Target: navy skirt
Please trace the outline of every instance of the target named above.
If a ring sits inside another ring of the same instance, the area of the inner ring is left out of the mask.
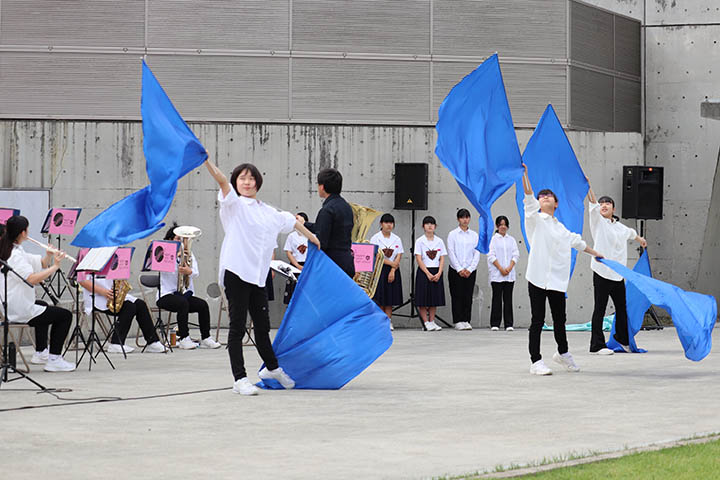
[[[415,306],[445,306],[444,276],[441,276],[438,282],[430,282],[424,272],[419,267],[416,271],[415,286]],[[429,272],[434,275],[439,271],[438,267],[427,268]]]
[[[392,283],[388,282],[388,278],[391,267],[388,265],[383,265],[375,294],[373,300],[380,306],[395,306],[403,304],[402,283],[401,275],[399,270],[395,270],[395,277]]]

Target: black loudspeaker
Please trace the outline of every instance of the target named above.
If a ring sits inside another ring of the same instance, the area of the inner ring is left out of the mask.
[[[663,215],[663,167],[657,167],[633,165],[633,166],[623,166],[622,217],[628,219],[662,219]]]
[[[395,204],[394,208],[397,210],[427,210],[428,206],[428,163],[397,163],[395,166]]]

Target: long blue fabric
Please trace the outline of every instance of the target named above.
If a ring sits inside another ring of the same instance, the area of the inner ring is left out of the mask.
[[[273,348],[280,365],[296,382],[296,389],[340,389],[367,368],[391,346],[393,340],[388,317],[347,274],[334,263],[326,254],[309,242],[306,263],[273,344]],[[266,380],[258,383],[261,387],[275,389],[283,388],[275,380]]]
[[[492,204],[514,183],[522,177],[521,157],[498,60],[496,53],[455,85],[440,106],[438,115],[436,153],[441,162],[451,173],[465,195],[479,213],[479,238],[477,249],[483,253],[488,253],[490,240],[494,230],[494,222],[491,211]]]
[[[644,353],[648,351],[638,347],[634,337],[639,332],[642,327],[645,314],[652,304],[647,298],[637,287],[634,283],[628,281],[626,284],[626,304],[628,327],[629,346],[632,353]],[[632,270],[637,274],[652,277],[652,274],[647,251],[645,249]],[[624,352],[623,348],[614,338],[616,327],[615,319],[613,319],[612,327],[609,340],[606,343],[607,347],[617,352]]]
[[[717,317],[717,301],[713,296],[692,292],[685,291],[676,286],[666,283],[629,269],[620,263],[607,259],[601,259],[600,261],[625,278],[628,284],[633,285],[638,291],[650,303],[666,309],[671,316],[678,336],[684,350],[686,358],[695,361],[699,361],[709,354],[712,346],[712,333]]]
[[[124,198],[112,205],[92,219],[78,234],[71,244],[80,247],[95,247],[124,245],[133,241],[150,235],[164,226],[163,220],[170,208],[177,188],[177,181],[189,172],[199,166],[208,158],[203,146],[181,117],[147,65],[142,61],[142,92],[141,107],[143,134],[143,148],[146,161],[146,169],[150,185]]]
[[[575,233],[582,234],[584,219],[584,200],[589,188],[588,183],[562,126],[552,106],[548,105],[537,125],[523,153],[522,158],[528,170],[528,176],[535,195],[542,189],[550,189],[557,195],[559,204],[555,216],[566,228]],[[520,218],[524,220],[524,190],[520,179],[516,184],[516,201]],[[573,272],[578,251],[572,249],[570,278]],[[531,246],[528,241],[523,220],[521,227],[526,247],[529,253]]]

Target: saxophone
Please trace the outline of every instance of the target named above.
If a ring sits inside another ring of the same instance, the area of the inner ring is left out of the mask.
[[[192,268],[192,252],[191,250],[192,240],[200,236],[202,233],[201,229],[191,226],[178,226],[173,231],[174,235],[180,238],[182,243],[178,259],[180,267],[188,267]],[[183,294],[189,286],[190,282],[190,275],[183,275],[178,272],[177,279],[177,292]]]
[[[352,203],[350,203],[353,213],[353,218],[354,222],[351,237],[353,243],[368,243],[366,236],[376,217],[380,215],[380,212],[371,208]],[[374,261],[374,268],[372,272],[356,272],[353,279],[365,292],[371,298],[374,296],[382,269],[384,256],[379,248]]]
[[[113,288],[112,286],[113,295],[112,299],[108,300],[107,307],[111,313],[116,314],[120,311],[125,300],[127,294],[132,288],[128,281],[123,279],[118,280],[113,280]]]

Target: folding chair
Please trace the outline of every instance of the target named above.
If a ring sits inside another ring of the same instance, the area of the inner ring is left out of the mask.
[[[30,334],[29,329],[34,328],[27,324],[15,323],[10,323],[8,332],[10,341],[14,342],[16,346],[16,351],[19,355],[25,367],[24,371],[19,368],[17,369],[25,373],[29,373],[30,369],[29,365],[21,349],[21,343],[26,332],[29,340],[30,340],[30,344],[34,346],[34,340],[32,335]],[[3,316],[0,312],[0,318]],[[19,331],[18,335],[15,334]]]
[[[207,286],[207,296],[213,300],[220,299],[216,332],[216,336],[215,340],[219,342],[219,335],[222,317],[222,313],[228,311],[225,297],[217,281],[212,283]],[[252,319],[248,316],[245,330],[247,338],[247,341],[243,336],[243,345],[256,345],[252,336],[253,328],[254,330]]]
[[[149,297],[153,291],[158,292],[159,279],[157,274],[140,274],[138,277],[138,283],[140,287],[142,299],[147,305],[152,317],[155,319],[155,329],[158,330],[158,320],[162,321],[162,314],[165,310],[157,307],[155,299],[150,300]],[[172,322],[173,312],[168,311],[167,323],[163,321],[162,338],[166,345],[170,346],[169,338],[171,325],[176,324],[176,322]],[[139,342],[141,331],[138,327],[136,335],[136,345],[141,348],[145,347],[148,343],[141,345]],[[148,291],[149,288],[153,290]]]

